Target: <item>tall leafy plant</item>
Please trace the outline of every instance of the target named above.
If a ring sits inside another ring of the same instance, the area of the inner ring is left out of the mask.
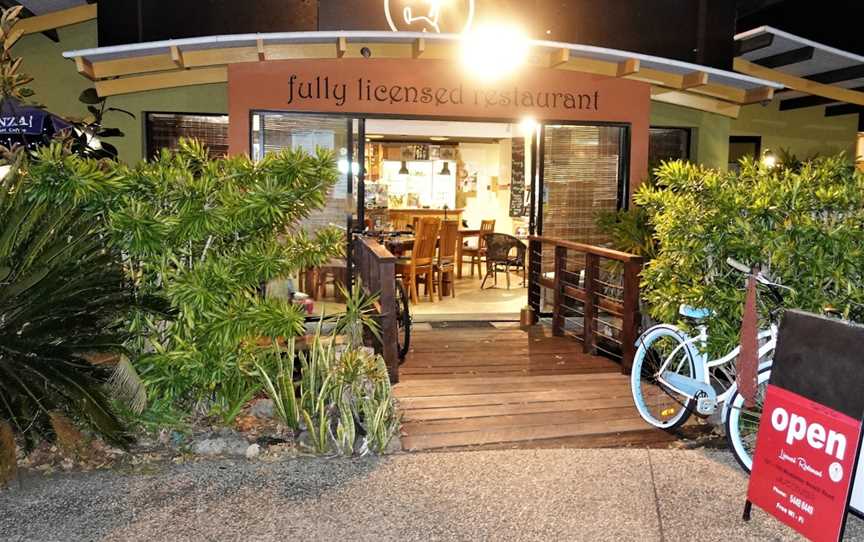
[[[42,165],[47,171],[36,191],[46,201],[69,201],[89,211],[104,224],[111,242],[125,255],[124,266],[139,295],[157,294],[166,296],[175,314],[171,320],[143,313],[135,316],[130,327],[137,339],[133,348],[142,355],[136,364],[149,389],[151,399],[189,407],[203,401],[230,406],[219,411],[228,413],[248,388],[255,385],[241,366],[246,346],[262,338],[292,337],[303,331],[305,316],[302,309],[287,301],[261,296],[261,286],[270,281],[319,264],[340,253],[344,244],[343,234],[334,228],[323,229],[310,237],[297,224],[325,204],[327,192],[338,178],[333,154],[324,150],[312,155],[297,149],[269,155],[257,163],[245,156],[211,159],[205,147],[195,140],[182,140],[177,151],[165,150],[153,160],[130,166],[75,156],[48,156]],[[80,172],[76,175],[62,174],[71,168]]]
[[[750,159],[743,160],[739,172],[725,172],[680,162],[666,163],[657,170],[658,185],[642,187],[635,196],[636,202],[645,208],[659,243],[659,251],[643,272],[643,294],[655,319],[668,322],[676,321],[679,303],[686,303],[711,309],[712,349],[715,353],[727,350],[737,342],[744,296],[743,277],[724,263],[728,256],[753,265],[759,264],[775,279],[793,289],[788,293],[785,305],[819,313],[827,306],[840,310],[846,318],[864,322],[864,174],[856,170],[842,155],[806,162],[795,168],[769,168]],[[767,306],[762,305],[762,315],[767,315]]]

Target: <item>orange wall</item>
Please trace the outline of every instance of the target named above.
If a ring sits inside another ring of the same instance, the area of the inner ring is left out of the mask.
[[[527,117],[542,121],[571,121],[628,123],[631,129],[630,160],[630,184],[632,189],[647,175],[650,86],[640,82],[556,69],[526,68],[506,79],[485,85],[466,77],[463,67],[451,61],[390,59],[326,59],[322,60],[284,60],[232,64],[228,66],[229,142],[231,154],[249,153],[250,110],[293,111],[404,117],[415,116],[459,120],[478,120],[516,122]]]

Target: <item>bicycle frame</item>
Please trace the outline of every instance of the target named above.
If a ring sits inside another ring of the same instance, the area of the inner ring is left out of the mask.
[[[703,325],[698,326],[699,333],[693,337],[676,326],[666,325],[661,325],[673,330],[683,339],[682,344],[675,348],[669,355],[658,370],[657,377],[658,382],[672,390],[691,399],[695,399],[706,390],[710,390],[709,397],[714,395],[710,380],[711,376],[711,369],[729,364],[736,358],[740,351],[740,344],[722,357],[715,360],[709,360],[706,351],[708,336],[707,326]],[[674,384],[667,379],[672,375],[663,376],[672,360],[682,347],[687,349],[694,366],[695,378],[690,378],[676,375]],[[758,340],[768,340],[758,349],[758,359],[760,360],[773,351],[776,345],[777,331],[777,325],[772,323],[768,329],[760,330],[757,336]],[[714,397],[715,404],[724,403],[734,390],[735,386],[734,382],[730,386]]]

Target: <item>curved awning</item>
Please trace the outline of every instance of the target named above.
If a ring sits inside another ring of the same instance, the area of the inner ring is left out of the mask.
[[[100,97],[165,88],[227,81],[227,65],[231,63],[287,59],[362,58],[362,48],[368,48],[374,58],[437,59],[456,60],[463,35],[372,31],[341,31],[337,32],[299,32],[225,35],[171,40],[69,51],[62,55],[74,60],[79,73],[93,80]],[[585,45],[533,40],[530,44],[529,64],[536,66],[577,71],[642,81],[652,84],[652,99],[736,117],[741,105],[772,100],[774,90],[784,86],[767,80],[690,63],[630,52]]]

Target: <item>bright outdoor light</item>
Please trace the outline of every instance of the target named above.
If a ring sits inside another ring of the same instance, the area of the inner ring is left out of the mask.
[[[530,117],[526,117],[521,121],[519,125],[521,133],[526,136],[532,135],[535,131],[537,127],[537,123],[536,120]]]
[[[495,81],[513,72],[525,62],[528,54],[529,43],[524,33],[519,28],[509,25],[490,25],[480,27],[464,35],[462,45],[462,58],[464,66],[471,75],[483,81]]]
[[[761,161],[763,165],[769,168],[775,167],[777,163],[777,159],[775,155],[770,151],[766,151],[763,155]]]

